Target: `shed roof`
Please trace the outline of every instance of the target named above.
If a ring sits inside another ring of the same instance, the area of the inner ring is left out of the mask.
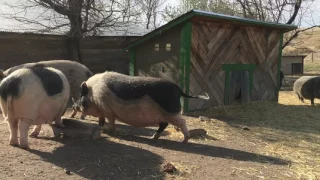
[[[298,27],[294,25],[293,25],[277,23],[262,21],[251,19],[233,16],[204,11],[198,10],[191,10],[186,13],[182,15],[162,26],[146,34],[145,35],[129,44],[125,49],[126,50],[127,50],[138,45],[147,40],[170,29],[187,21],[188,21],[193,18],[198,18],[198,17],[206,21],[215,20],[225,21],[230,22],[235,22],[245,24],[249,24],[255,26],[265,27],[267,28],[278,29],[284,32],[285,32],[296,29]]]

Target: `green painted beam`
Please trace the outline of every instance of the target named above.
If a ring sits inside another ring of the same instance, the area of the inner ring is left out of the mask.
[[[282,32],[281,35],[279,45],[278,63],[277,77],[276,94],[276,99],[277,103],[279,99],[280,81],[280,73],[281,69],[282,53],[283,38],[284,34]]]
[[[184,92],[187,94],[189,94],[189,90],[190,74],[191,58],[191,54],[192,28],[192,22],[187,22],[183,33],[185,33],[183,42],[183,46],[185,55],[184,62],[185,67],[184,78]],[[189,100],[188,98],[184,98],[184,107],[183,105],[184,112],[188,112],[189,110]]]

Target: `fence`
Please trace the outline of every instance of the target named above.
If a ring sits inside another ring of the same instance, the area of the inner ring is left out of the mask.
[[[0,32],[0,68],[4,70],[13,66],[25,63],[32,62],[57,59],[70,59],[68,48],[67,37],[60,35],[50,35],[38,34],[24,33]],[[125,37],[115,36],[102,36],[98,37],[91,37],[81,40],[80,45],[83,64],[87,66],[93,73],[105,72],[106,70],[119,72],[124,74],[128,74],[129,64],[129,53],[121,50],[123,47],[130,42],[138,38],[137,36],[129,36]]]

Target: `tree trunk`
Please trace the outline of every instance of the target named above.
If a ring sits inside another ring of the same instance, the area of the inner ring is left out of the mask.
[[[69,6],[72,11],[72,13],[68,15],[68,19],[70,20],[70,30],[68,33],[68,37],[69,37],[71,41],[69,51],[70,49],[71,58],[74,62],[75,61],[82,63],[82,58],[80,46],[80,40],[82,37],[82,27],[83,23],[81,15],[82,3],[83,5],[84,0],[69,0]]]
[[[69,58],[70,60],[75,61],[82,63],[83,63],[82,58],[82,56],[80,46],[80,39],[75,37],[68,37],[67,42],[67,46]]]

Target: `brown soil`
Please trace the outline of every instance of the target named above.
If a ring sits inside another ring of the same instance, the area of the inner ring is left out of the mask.
[[[108,135],[104,129],[100,140],[94,140],[77,137],[53,138],[42,136],[36,139],[32,138],[29,139],[30,150],[25,150],[8,145],[9,133],[7,123],[0,124],[1,133],[0,140],[0,154],[2,163],[0,165],[0,179],[117,179],[121,180],[130,179],[199,179],[203,180],[220,179],[257,179],[261,178],[268,179],[294,179],[290,177],[289,164],[291,162],[269,156],[263,155],[258,153],[257,149],[265,145],[262,141],[248,140],[244,135],[237,132],[227,132],[232,135],[222,138],[223,135],[214,137],[210,136],[202,137],[190,140],[188,144],[181,144],[182,137],[182,133],[177,131],[170,125],[159,140],[148,139],[155,132],[156,128],[136,128],[121,123],[117,123],[117,133],[115,137]],[[203,124],[209,122],[202,122],[196,118],[186,117],[189,129],[203,128]],[[169,163],[173,164],[177,170],[171,174],[164,172],[164,166]],[[255,130],[251,128],[244,133],[251,133],[249,132]],[[90,121],[97,123],[96,118],[94,118]],[[224,121],[223,119],[213,121]],[[243,131],[239,126],[239,131]]]

